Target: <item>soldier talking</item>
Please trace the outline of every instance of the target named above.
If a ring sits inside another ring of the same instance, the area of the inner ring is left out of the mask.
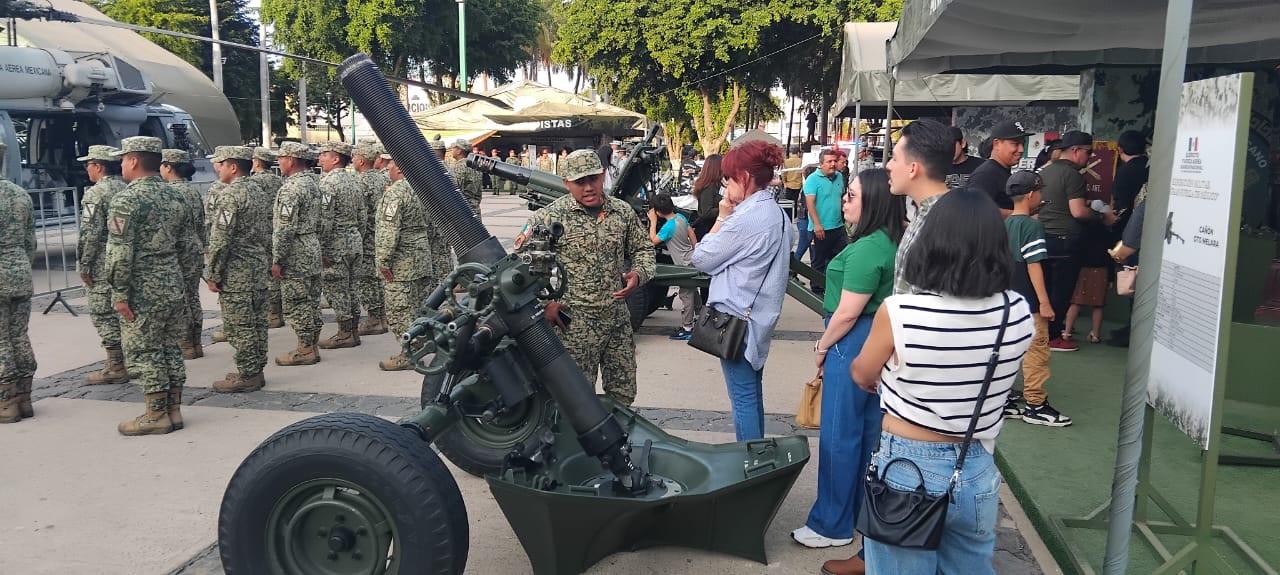
[[[339,328],[337,333],[319,344],[322,349],[350,348],[361,344],[356,324],[360,314],[356,285],[358,269],[363,251],[361,228],[366,225],[367,211],[362,181],[346,168],[352,153],[350,144],[342,142],[326,142],[320,145],[319,163],[324,173],[320,182],[323,210],[321,245],[324,266],[323,277],[323,294],[335,313]]]
[[[162,153],[161,176],[185,203],[194,223],[191,232],[193,236],[192,251],[178,256],[186,260],[182,266],[184,270],[189,270],[191,275],[184,278],[184,296],[187,306],[189,327],[179,344],[184,358],[189,360],[203,357],[201,341],[202,321],[202,307],[200,299],[200,272],[203,268],[204,251],[207,244],[204,205],[199,193],[190,182],[195,170],[187,151],[176,149],[163,149]]]
[[[122,139],[120,150],[112,155],[122,156],[121,166],[123,178],[130,185],[112,198],[107,217],[109,236],[107,245],[106,278],[110,284],[113,306],[121,318],[122,343],[144,390],[146,411],[140,416],[120,423],[117,431],[126,436],[170,433],[175,429],[174,420],[181,421],[179,406],[186,375],[178,342],[189,327],[182,283],[188,271],[181,268],[183,256],[191,250],[193,224],[189,208],[159,176],[162,144],[159,138],[141,136]]]
[[[286,321],[297,335],[298,345],[294,351],[275,358],[277,364],[283,366],[311,365],[321,361],[316,345],[322,323],[319,306],[320,295],[321,251],[318,233],[321,215],[320,192],[317,182],[310,172],[314,156],[307,145],[296,142],[283,142],[279,148],[278,159],[281,173],[285,178],[277,195],[273,211],[274,223],[272,238],[272,276],[280,280],[283,312]]]
[[[415,196],[393,159],[389,164],[389,175],[393,183],[383,196],[377,208],[374,261],[385,284],[384,299],[391,331],[398,335],[407,331],[418,307],[437,281],[440,272],[432,268],[430,228],[425,208]],[[398,371],[412,368],[404,352],[379,362],[379,368],[388,371]]]
[[[547,303],[545,314],[548,320],[559,328],[565,347],[592,383],[601,373],[604,392],[619,404],[631,405],[636,393],[635,343],[625,300],[629,294],[649,280],[655,274],[655,254],[647,232],[630,205],[620,199],[607,196],[603,190],[604,168],[593,150],[578,150],[567,156],[564,180],[570,194],[559,198],[531,216],[526,231],[538,224],[562,223],[565,231],[556,248],[568,274],[567,289],[561,300]],[[573,321],[569,321],[562,311],[571,312]],[[517,239],[521,244],[528,232]]]
[[[465,139],[460,138],[451,143],[448,149],[444,164],[478,220],[481,218],[480,205],[482,197],[482,181],[479,173],[466,165],[466,156],[470,148],[470,143]]]
[[[90,385],[125,383],[130,379],[126,370],[124,354],[121,345],[119,318],[112,307],[110,286],[105,277],[105,258],[108,233],[106,219],[111,198],[126,187],[126,183],[121,179],[119,158],[111,155],[117,148],[103,145],[91,145],[86,155],[76,159],[84,163],[89,179],[94,185],[84,192],[82,203],[81,227],[78,242],[78,265],[80,278],[88,290],[88,302],[91,320],[107,353],[107,364],[102,370],[89,374],[86,383]]]
[[[31,401],[32,381],[37,366],[28,335],[31,299],[33,293],[31,271],[36,247],[32,202],[24,189],[4,178],[0,170],[0,423],[12,423],[35,416]],[[0,142],[0,158],[4,158],[8,147]]]
[[[361,230],[362,243],[362,255],[356,280],[360,304],[365,308],[368,314],[367,321],[358,326],[357,333],[361,336],[382,334],[387,332],[383,295],[383,286],[374,265],[373,256],[375,249],[374,239],[378,204],[390,183],[388,175],[374,168],[376,161],[381,154],[376,141],[365,140],[354,148],[352,159],[356,174],[362,182],[366,207],[366,220]]]
[[[266,147],[255,147],[253,151],[253,164],[252,173],[248,178],[260,187],[268,201],[266,205],[269,207],[274,206],[275,199],[284,180],[272,170],[272,165],[277,161],[276,154]],[[280,280],[273,277],[268,277],[268,328],[272,329],[284,326],[281,301]],[[271,214],[269,210],[261,216],[266,220],[265,226],[270,237],[273,226]]]
[[[225,333],[235,352],[233,358],[237,371],[214,383],[212,388],[217,392],[241,392],[259,390],[265,383],[262,372],[267,358],[267,285],[270,254],[270,232],[261,222],[268,207],[266,195],[256,183],[249,179],[253,154],[251,148],[240,146],[218,146],[211,157],[220,181],[225,184],[209,216],[213,221],[204,271],[204,278],[211,292],[218,293]]]

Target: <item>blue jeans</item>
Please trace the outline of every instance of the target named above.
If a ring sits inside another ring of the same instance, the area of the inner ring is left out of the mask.
[[[834,539],[848,539],[853,537],[854,525],[861,504],[864,473],[871,461],[871,454],[881,430],[880,426],[882,414],[878,396],[863,391],[852,380],[850,369],[853,359],[859,354],[871,328],[872,316],[864,316],[859,318],[847,334],[829,349],[824,364],[818,470],[817,496],[805,525],[820,535]]]
[[[731,404],[737,442],[764,438],[764,413],[762,393],[762,370],[755,370],[745,358],[733,361],[721,359],[721,364]]]
[[[798,231],[798,242],[795,253],[795,260],[801,260],[805,254],[809,249],[812,242],[812,232],[809,230],[807,217],[797,217],[795,221]],[[799,212],[802,214],[805,212]]]
[[[970,447],[946,517],[945,530],[938,550],[907,549],[883,544],[864,537],[864,549],[868,573],[891,573],[901,575],[934,575],[939,574],[994,575],[993,559],[1001,478],[991,455],[976,440]],[[896,458],[909,460],[919,467],[927,492],[938,495],[946,490],[961,444],[908,440],[886,433],[881,433],[879,450],[872,456],[879,473],[884,473],[888,484],[899,489],[914,490],[921,482],[909,464],[898,462],[885,471],[885,465]]]

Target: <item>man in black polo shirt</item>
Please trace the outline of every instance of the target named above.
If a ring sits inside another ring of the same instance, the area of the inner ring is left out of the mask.
[[[1046,277],[1050,300],[1056,317],[1050,323],[1050,349],[1054,351],[1076,351],[1078,347],[1074,340],[1063,336],[1071,329],[1063,323],[1079,276],[1085,243],[1082,237],[1087,222],[1099,221],[1109,226],[1115,222],[1115,215],[1111,213],[1102,214],[1090,208],[1086,196],[1086,183],[1081,171],[1087,164],[1092,154],[1093,139],[1090,134],[1078,131],[1070,131],[1063,134],[1059,145],[1062,150],[1061,158],[1047,163],[1040,172],[1044,185],[1042,194],[1043,204],[1038,217],[1044,226],[1048,253]]]
[[[1020,121],[1007,121],[996,125],[991,132],[992,149],[989,159],[979,166],[970,175],[966,186],[971,190],[979,191],[988,195],[1000,209],[1002,217],[1008,217],[1012,210],[1012,203],[1005,191],[1006,183],[1010,175],[1012,167],[1016,165],[1024,152],[1025,138],[1028,134]]]
[[[984,161],[980,158],[968,156],[967,143],[961,130],[954,126],[950,128],[956,151],[950,168],[946,176],[946,182],[948,189],[954,189],[965,186],[970,176]]]

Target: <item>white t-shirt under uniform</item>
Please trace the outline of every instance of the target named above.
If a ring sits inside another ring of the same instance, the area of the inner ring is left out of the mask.
[[[1004,299],[1000,293],[980,300],[922,293],[894,295],[884,300],[891,322],[895,344],[895,354],[882,370],[880,386],[881,407],[884,411],[908,422],[943,435],[963,437],[970,422],[1003,315]],[[1009,317],[999,354],[999,360],[982,406],[974,436],[991,454],[1003,422],[1003,407],[1034,333],[1034,322],[1025,299],[1014,291],[1006,291],[1010,304]]]

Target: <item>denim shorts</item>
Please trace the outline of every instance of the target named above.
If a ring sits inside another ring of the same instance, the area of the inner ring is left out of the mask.
[[[992,559],[994,551],[1001,479],[993,458],[976,440],[970,447],[946,517],[946,530],[937,550],[907,549],[882,544],[868,538],[864,544],[868,573],[892,573],[902,575],[930,575],[941,574],[974,575],[994,574]],[[913,490],[919,486],[922,478],[927,492],[941,495],[947,488],[961,447],[959,443],[931,442],[904,439],[888,433],[881,433],[879,447],[871,458],[878,471],[892,488]],[[899,460],[885,468],[892,460]]]

